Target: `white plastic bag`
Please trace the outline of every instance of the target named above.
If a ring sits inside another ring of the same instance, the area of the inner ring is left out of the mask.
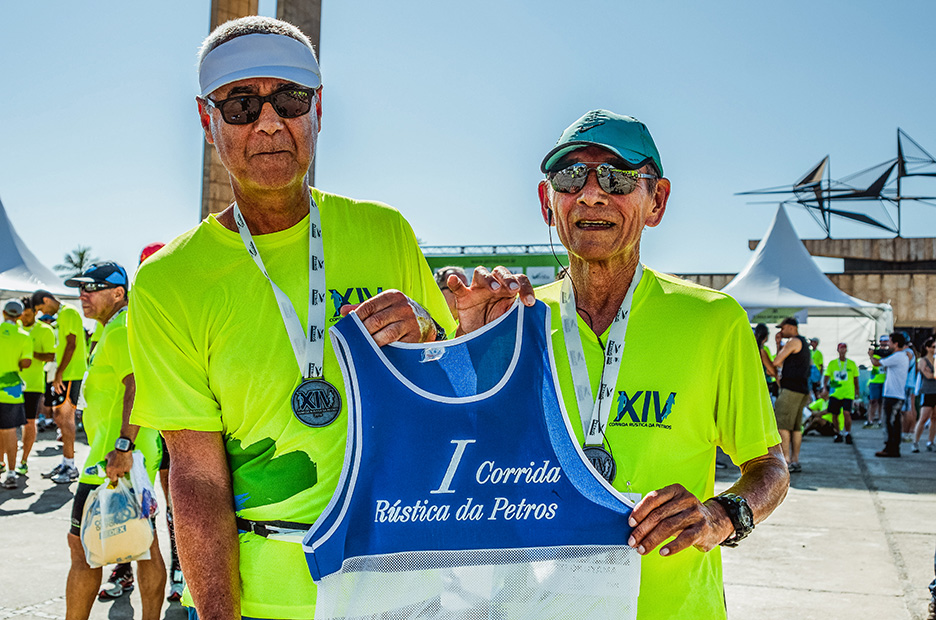
[[[94,568],[110,564],[149,559],[149,549],[153,540],[153,530],[149,515],[143,513],[135,495],[125,478],[120,478],[115,486],[111,487],[108,480],[88,494],[83,513],[80,536],[88,565]]]
[[[133,464],[129,475],[131,484],[141,510],[142,514],[149,518],[155,517],[158,511],[158,507],[154,488],[150,481],[149,475],[146,469],[145,462],[145,457],[141,451],[135,450],[133,453]]]

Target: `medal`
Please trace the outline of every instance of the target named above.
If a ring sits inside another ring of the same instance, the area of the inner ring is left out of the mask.
[[[597,396],[592,393],[581,337],[577,322],[578,316],[571,279],[567,276],[562,283],[560,303],[560,317],[576,399],[585,437],[583,452],[595,470],[608,482],[612,482],[616,474],[616,464],[610,453],[603,447],[621,363],[630,311],[635,291],[643,275],[643,266],[638,263],[628,289],[609,329],[607,342],[604,346],[604,356]],[[590,418],[585,417],[590,410]]]
[[[341,409],[341,398],[337,389],[330,383],[322,379],[311,379],[302,382],[295,390],[291,399],[292,410],[296,418],[306,426],[317,428],[326,426],[335,420]]]
[[[259,269],[271,286],[303,380],[293,393],[291,399],[291,408],[296,418],[306,426],[317,428],[327,426],[336,419],[341,409],[342,400],[338,390],[323,378],[324,370],[324,348],[326,321],[324,251],[320,213],[315,201],[310,197],[309,226],[309,275],[308,328],[303,325],[290,299],[270,278],[244,219],[236,202],[233,209],[234,220],[246,249]]]
[[[601,446],[590,446],[586,445],[583,450],[586,457],[596,471],[606,480],[611,484],[616,476],[616,465],[614,460],[610,453]]]

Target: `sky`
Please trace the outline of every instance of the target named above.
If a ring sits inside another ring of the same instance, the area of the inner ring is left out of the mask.
[[[895,157],[898,126],[929,151],[936,154],[935,3],[923,0],[884,4],[862,0],[761,2],[478,0],[471,2],[323,0],[321,59],[324,87],[323,128],[316,157],[316,185],[325,191],[386,202],[401,210],[425,244],[535,244],[549,241],[536,195],[540,163],[565,127],[589,110],[601,107],[640,118],[651,131],[674,189],[662,224],[644,234],[641,260],[655,268],[678,273],[735,273],[750,257],[747,240],[761,238],[778,208],[734,193],[794,182],[828,154],[834,179]],[[203,141],[195,110],[195,52],[209,29],[209,0],[164,0],[155,4],[116,0],[31,2],[0,0],[0,201],[26,244],[50,268],[78,245],[90,246],[94,256],[133,267],[144,244],[168,240],[196,225],[200,217]],[[906,207],[903,236],[936,236],[936,215],[930,207]],[[794,208],[789,215],[802,238],[826,236],[805,212]],[[835,222],[834,237],[881,236],[870,228]],[[275,15],[275,0],[263,0],[260,14]],[[827,270],[841,269],[841,261],[826,259],[819,262]]]

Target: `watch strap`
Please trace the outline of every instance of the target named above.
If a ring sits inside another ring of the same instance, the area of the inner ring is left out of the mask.
[[[754,530],[753,514],[745,498],[739,495],[732,493],[726,493],[712,497],[712,499],[719,503],[725,510],[733,526],[735,531],[719,544],[722,546],[731,547],[736,547],[740,541],[747,537]]]

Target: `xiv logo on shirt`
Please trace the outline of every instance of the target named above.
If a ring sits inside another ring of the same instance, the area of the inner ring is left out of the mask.
[[[661,396],[661,392],[653,390],[639,391],[630,396],[625,390],[618,393],[618,406],[617,415],[611,423],[612,426],[633,426],[671,429],[671,425],[665,423],[672,412],[676,397],[676,392],[670,392],[664,402]],[[654,415],[650,417],[651,407]]]

